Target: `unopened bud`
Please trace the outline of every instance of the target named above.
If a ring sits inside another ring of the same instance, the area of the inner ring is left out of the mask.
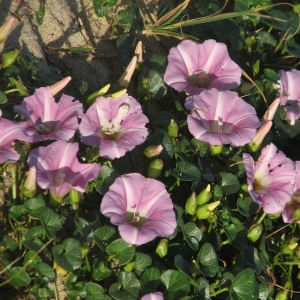
[[[127,91],[127,89],[123,89],[119,91],[111,94],[110,96],[113,98],[119,98],[123,96]]]
[[[257,132],[253,140],[248,144],[247,145],[247,150],[250,152],[255,152],[259,150],[261,143],[262,145],[263,140],[267,134],[270,130],[272,126],[272,121],[268,121],[262,125]]]
[[[193,216],[195,215],[197,206],[196,197],[196,193],[194,192],[193,191],[191,195],[188,199],[185,206],[185,209],[187,213]]]
[[[207,219],[212,215],[213,211],[220,203],[220,201],[215,201],[215,202],[208,204],[204,204],[198,207],[196,211],[196,216],[197,214],[198,219]]]
[[[168,239],[161,239],[159,242],[157,247],[155,251],[157,255],[161,258],[165,257],[167,255],[168,249],[168,243],[169,243]]]
[[[136,56],[134,56],[127,67],[124,72],[118,80],[118,83],[120,87],[126,88],[128,87],[133,74],[136,67],[137,61],[138,60]]]
[[[83,246],[79,249],[81,250],[81,254],[84,256],[88,254],[90,250],[91,249],[87,246]]]
[[[248,184],[245,183],[240,185],[242,191],[247,192],[248,192]]]
[[[2,56],[2,66],[6,68],[6,67],[10,67],[16,60],[20,53],[20,50],[16,49],[6,53]]]
[[[150,158],[158,156],[162,151],[163,150],[163,146],[161,145],[150,145],[152,146],[149,146],[144,150],[144,154],[148,157]]]
[[[294,211],[293,217],[294,221],[299,221],[300,219],[300,208],[296,208]]]
[[[70,81],[72,79],[71,76],[69,76],[56,83],[50,87],[51,93],[54,96],[55,95],[63,89]]]
[[[110,84],[107,84],[107,85],[103,87],[99,90],[91,94],[87,97],[87,104],[90,106],[94,103],[97,98],[106,94],[110,87]]]
[[[15,20],[15,19],[16,18],[12,17],[6,21],[0,28],[0,44],[4,42],[8,35]]]
[[[202,190],[198,196],[197,196],[196,200],[198,205],[201,205],[207,203],[211,198],[212,197],[211,188],[210,184],[208,184],[206,188]]]
[[[124,267],[125,272],[130,272],[134,269],[135,265],[135,262],[131,262],[127,263]]]
[[[261,121],[262,121],[263,124],[267,122],[268,121],[272,121],[276,112],[277,109],[280,103],[280,98],[276,98],[278,99],[275,99],[269,107],[265,114],[264,115]]]
[[[215,156],[220,154],[222,152],[223,148],[223,144],[221,145],[214,145],[216,146],[212,145],[210,147],[210,151],[211,155]]]
[[[160,159],[155,159],[150,163],[148,167],[147,172],[149,178],[156,178],[160,177],[162,169],[164,165],[163,161]]]
[[[255,224],[251,226],[248,232],[247,236],[248,240],[249,240],[254,243],[255,242],[259,239],[263,231],[263,225],[261,224]]]
[[[74,203],[79,203],[80,199],[81,199],[82,193],[74,189],[72,189],[69,194],[70,196],[71,202]]]
[[[24,196],[28,198],[32,198],[35,196],[36,192],[36,170],[35,166],[34,166],[29,169],[28,174],[21,189]]]
[[[177,123],[172,119],[170,122],[170,124],[168,126],[168,133],[170,137],[178,137],[178,132],[179,128]]]

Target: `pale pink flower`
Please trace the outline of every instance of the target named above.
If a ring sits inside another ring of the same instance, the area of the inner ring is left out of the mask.
[[[14,107],[15,112],[25,116],[26,120],[23,124],[25,131],[28,136],[28,142],[36,142],[46,140],[63,140],[67,141],[73,137],[75,132],[78,128],[78,118],[82,116],[83,112],[82,104],[78,101],[74,101],[73,97],[66,95],[62,95],[59,102],[55,102],[55,100],[51,93],[51,87],[43,87],[36,90],[34,94],[24,99],[21,105],[18,105]]]
[[[286,71],[280,70],[279,72],[280,80],[278,82],[280,86],[279,90],[280,96],[280,105],[283,106],[286,112],[286,117],[290,125],[294,125],[296,120],[300,117],[300,89],[299,85],[300,79],[300,71],[294,69],[290,71]]]
[[[173,210],[173,204],[169,194],[166,190],[164,184],[157,180],[143,177],[140,173],[133,173],[118,177],[110,187],[108,192],[103,197],[101,205],[101,211],[106,217],[110,218],[111,223],[118,226],[119,232],[123,240],[128,243],[139,245],[147,243],[153,240],[156,236],[167,237],[172,235],[176,227],[176,221],[175,214]]]
[[[156,292],[154,293],[150,293],[146,295],[145,295],[140,299],[143,300],[164,300],[163,294],[160,292]]]
[[[229,91],[219,91],[215,89],[203,91],[200,95],[194,95],[187,98],[185,106],[192,111],[192,114],[188,116],[187,120],[189,130],[196,139],[207,142],[211,145],[215,145],[230,144],[234,146],[242,146],[252,141],[256,133],[256,130],[261,124],[257,116],[254,108],[239,97],[237,93]]]
[[[68,143],[64,141],[56,141],[46,147],[40,147],[35,149],[30,152],[28,160],[28,164],[30,167],[35,166],[37,171],[37,184],[43,189],[49,189],[52,195],[57,198],[62,198],[73,189],[74,189],[80,192],[84,192],[88,182],[95,179],[98,175],[100,171],[100,165],[96,163],[90,164],[84,164],[79,162],[76,155],[78,151],[79,147],[78,143]]]
[[[286,157],[284,153],[278,150],[274,144],[270,144],[262,149],[261,154],[257,162],[255,163],[250,155],[246,153],[243,154],[243,161],[246,171],[248,187],[248,191],[255,202],[263,207],[264,212],[271,214],[281,213],[285,206],[290,200],[294,190],[294,186],[296,177],[295,164],[293,161]]]
[[[79,125],[79,129],[83,143],[87,145],[99,147],[100,156],[110,159],[119,158],[125,155],[126,152],[131,150],[145,141],[148,135],[148,131],[145,126],[149,119],[142,113],[141,105],[133,98],[126,94],[121,97],[117,98],[107,97],[109,98],[101,97],[97,98],[94,104],[90,107],[82,118],[81,124]]]
[[[280,99],[278,98],[273,101],[264,115],[262,119],[262,123],[264,124],[268,122],[268,121],[272,121],[276,112],[277,109],[280,103]]]
[[[182,90],[192,95],[198,94],[205,89],[209,89],[216,88],[220,90],[229,90],[238,87],[241,82],[241,76],[242,72],[240,67],[229,57],[228,51],[226,45],[222,43],[218,43],[214,40],[210,39],[205,41],[201,44],[188,40],[182,41],[178,46],[171,49],[168,58],[168,65],[164,77],[165,82],[176,90]]]
[[[10,17],[0,28],[0,45],[3,41],[4,42],[8,35],[12,27],[15,20],[15,18],[14,17]]]

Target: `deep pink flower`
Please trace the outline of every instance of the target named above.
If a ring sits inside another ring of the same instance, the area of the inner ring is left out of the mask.
[[[82,104],[78,101],[74,101],[73,97],[63,94],[58,103],[56,103],[54,98],[51,93],[50,87],[43,87],[36,90],[34,94],[24,99],[21,105],[18,105],[14,107],[15,112],[25,116],[26,120],[24,124],[25,131],[28,136],[28,142],[36,142],[46,140],[63,140],[67,141],[72,138],[75,132],[78,128],[78,117],[82,117],[83,111]]]
[[[163,294],[160,292],[156,292],[154,293],[150,293],[142,297],[141,300],[164,300]]]
[[[21,124],[4,118],[0,118],[0,164],[4,163],[5,162],[12,162],[17,161],[20,157],[20,156],[11,146],[12,142],[15,140],[20,140],[24,141],[26,140],[26,136],[24,132],[23,128]]]
[[[79,147],[78,143],[68,143],[64,141],[57,141],[46,147],[40,147],[33,150],[29,153],[28,163],[30,167],[35,166],[37,171],[37,184],[43,189],[49,189],[52,195],[57,198],[63,198],[72,188],[80,192],[84,192],[88,182],[95,179],[98,175],[100,171],[100,165],[95,163],[91,164],[83,164],[78,161],[76,154],[78,151]]]
[[[101,205],[101,211],[105,216],[110,218],[112,224],[118,225],[119,232],[123,240],[130,244],[135,244],[139,245],[144,244],[152,240],[157,236],[166,237],[170,236],[174,231],[176,227],[176,221],[172,201],[163,183],[154,179],[146,178],[138,173],[133,173],[118,177],[110,187],[108,192],[104,196]]]
[[[90,107],[82,118],[79,128],[82,140],[87,145],[94,146],[98,146],[100,151],[100,156],[110,159],[118,158],[124,155],[127,151],[131,150],[136,146],[144,142],[148,134],[148,130],[145,128],[145,124],[148,122],[148,118],[142,113],[141,105],[133,98],[125,94],[121,98],[101,97],[97,98],[94,104]]]
[[[299,210],[300,208],[300,161],[296,161],[295,163],[296,167],[296,180],[294,190],[294,192],[290,201],[290,202],[287,203],[282,213],[282,217],[284,222],[287,223],[293,223],[294,221],[294,211]],[[300,220],[298,220],[297,223],[300,223]]]
[[[207,40],[200,44],[189,40],[181,41],[178,46],[171,49],[168,58],[168,65],[164,77],[165,82],[176,90],[182,90],[192,95],[198,94],[205,89],[216,88],[220,90],[229,90],[238,87],[241,82],[241,76],[242,72],[240,67],[235,62],[230,59],[226,45],[222,43],[218,43],[214,40]]]
[[[243,154],[243,162],[246,170],[248,187],[248,191],[254,201],[263,207],[264,212],[271,214],[276,214],[282,212],[287,202],[289,202],[293,193],[296,176],[295,165],[293,161],[286,157],[284,153],[278,150],[274,144],[270,144],[262,149],[261,154],[257,162],[255,163],[250,155],[246,153]]]
[[[220,145],[229,143],[234,146],[242,146],[253,140],[257,129],[261,123],[257,116],[254,108],[239,97],[237,93],[228,91],[219,91],[215,89],[203,91],[200,95],[195,95],[191,96],[186,99],[186,107],[192,110],[192,114],[188,116],[187,120],[189,130],[196,139],[207,142],[212,145]]]
[[[281,70],[278,72],[281,80],[277,80],[280,86],[279,90],[280,96],[280,105],[283,106],[286,112],[286,118],[290,121],[290,125],[294,125],[296,120],[300,117],[300,89],[299,85],[300,79],[300,71],[294,69],[288,72]]]

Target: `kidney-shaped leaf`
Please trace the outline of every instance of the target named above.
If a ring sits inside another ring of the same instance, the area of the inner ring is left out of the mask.
[[[135,247],[132,246],[128,244],[123,240],[121,239],[119,239],[114,241],[109,245],[107,246],[106,250],[109,255],[115,255],[118,257],[120,266],[121,265],[124,265],[128,263],[133,257],[135,253]]]
[[[218,271],[219,269],[217,255],[213,247],[210,243],[205,243],[201,248],[198,254],[198,257],[200,265],[200,270],[203,275],[210,277],[214,277]]]

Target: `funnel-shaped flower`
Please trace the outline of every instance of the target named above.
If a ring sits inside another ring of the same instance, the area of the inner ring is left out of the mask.
[[[282,213],[282,217],[284,222],[287,223],[292,223],[295,221],[294,218],[294,213],[296,210],[300,210],[300,161],[296,161],[295,163],[296,167],[296,180],[294,190],[294,192],[291,199],[289,203],[287,203]],[[300,220],[297,220],[297,223],[300,223]]]
[[[256,132],[256,128],[260,126],[260,122],[253,107],[240,98],[239,98],[237,93],[228,91],[219,91],[215,88],[210,90],[204,91],[199,95],[190,96],[186,100],[185,106],[193,111],[191,115],[188,116],[187,120],[189,130],[196,139],[207,142],[212,145],[230,144],[234,146],[241,146],[250,142],[254,137]]]
[[[230,59],[226,45],[222,43],[218,43],[214,40],[206,40],[202,45],[189,40],[181,41],[178,46],[171,49],[168,58],[168,65],[164,77],[165,82],[176,90],[182,90],[192,95],[198,94],[205,89],[216,88],[220,90],[229,90],[240,86],[242,70],[235,62]]]
[[[279,91],[280,95],[280,105],[283,106],[286,112],[286,118],[290,121],[290,125],[294,125],[296,120],[300,117],[300,90],[299,86],[300,78],[300,71],[294,69],[286,72],[282,70],[279,71],[280,80],[278,80],[280,87]]]
[[[163,294],[160,292],[156,292],[154,293],[150,293],[142,297],[141,300],[164,300]]]
[[[85,164],[79,163],[76,155],[79,147],[78,143],[68,143],[64,141],[57,141],[46,147],[40,147],[35,149],[30,152],[28,160],[28,164],[30,167],[35,166],[37,171],[37,184],[43,189],[49,189],[52,195],[57,198],[63,198],[72,188],[80,192],[84,192],[88,182],[96,178],[100,171],[100,165],[95,163],[91,164]]]
[[[173,210],[173,205],[170,196],[161,182],[154,179],[145,178],[138,173],[133,173],[118,177],[110,187],[108,192],[104,196],[101,205],[101,212],[107,217],[111,218],[111,223],[119,226],[119,232],[124,241],[130,244],[135,244],[139,245],[144,244],[152,240],[157,236],[166,237],[170,236],[175,231],[176,224],[175,214]]]
[[[296,176],[295,166],[294,162],[285,156],[283,152],[279,151],[274,144],[270,144],[262,149],[261,154],[257,162],[255,163],[250,155],[246,153],[243,154],[243,162],[246,170],[248,187],[248,191],[254,201],[263,207],[264,212],[271,214],[281,213],[287,202],[289,202],[293,193]]]
[[[74,101],[73,97],[63,94],[58,103],[56,103],[51,93],[50,87],[43,87],[36,90],[34,94],[24,99],[21,105],[18,105],[14,107],[15,112],[20,114],[26,117],[26,121],[24,124],[25,131],[28,136],[28,142],[36,142],[46,140],[63,140],[67,141],[72,138],[75,132],[78,128],[78,117],[82,117],[83,111],[82,104],[78,101]]]
[[[100,156],[110,159],[118,158],[122,156],[128,151],[132,150],[135,146],[144,142],[148,134],[145,124],[148,122],[148,118],[142,113],[141,105],[133,98],[125,94],[122,97],[118,98],[107,97],[109,98],[101,97],[97,98],[94,104],[90,107],[82,118],[81,124],[79,125],[82,141],[87,145],[100,147]]]
[[[7,119],[1,118],[0,119],[0,164],[4,163],[5,162],[12,162],[17,161],[20,157],[20,156],[11,146],[12,142],[15,140],[19,140],[26,141],[27,138],[24,132],[23,128],[21,124]]]

